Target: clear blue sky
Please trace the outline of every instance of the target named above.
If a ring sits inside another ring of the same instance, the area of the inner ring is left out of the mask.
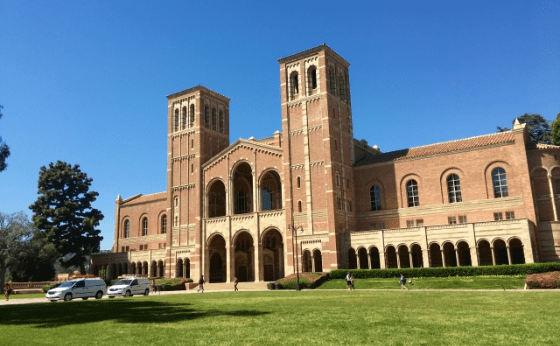
[[[240,137],[265,137],[280,129],[279,70],[277,59],[325,43],[349,61],[355,137],[378,145],[383,152],[496,132],[496,126],[510,126],[513,119],[525,113],[539,113],[552,120],[560,110],[560,2],[542,1],[355,1],[287,1],[283,2],[251,1],[1,1],[0,6],[0,104],[4,105],[0,134],[12,149],[7,170],[0,174],[0,212],[9,213],[25,210],[36,200],[39,167],[60,160],[79,165],[93,180],[92,188],[101,195],[93,205],[106,215],[100,226],[103,236],[102,249],[111,249],[113,240],[115,197],[159,192],[166,190],[167,95],[200,84],[230,97],[231,143]]]

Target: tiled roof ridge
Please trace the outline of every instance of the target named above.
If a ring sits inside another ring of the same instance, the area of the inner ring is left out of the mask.
[[[540,143],[536,143],[535,149],[560,149],[560,146],[552,144]]]
[[[503,131],[505,132],[500,132],[496,133],[481,135],[454,140],[446,141],[425,145],[400,149],[389,152],[384,153],[382,154],[387,154],[392,152],[396,152],[404,150],[409,150],[423,148],[444,144],[448,144],[452,143],[465,141],[475,139],[486,137],[497,136],[512,133],[512,131]],[[481,145],[479,146],[483,146],[485,145]]]

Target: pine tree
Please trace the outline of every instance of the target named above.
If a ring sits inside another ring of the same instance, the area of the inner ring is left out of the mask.
[[[44,166],[40,168],[38,186],[38,200],[29,207],[34,212],[33,221],[38,229],[42,231],[47,239],[53,243],[61,256],[74,255],[67,261],[62,264],[66,267],[74,265],[80,266],[80,272],[85,273],[84,261],[86,256],[99,250],[101,240],[100,231],[95,228],[104,217],[100,211],[91,207],[91,205],[99,194],[94,191],[89,191],[92,179],[80,170],[78,165],[72,165],[58,160],[56,164],[50,163],[48,168]]]

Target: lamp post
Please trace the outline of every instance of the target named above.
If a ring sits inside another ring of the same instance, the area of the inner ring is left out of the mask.
[[[300,291],[299,276],[299,267],[297,239],[297,231],[299,231],[303,233],[303,228],[301,225],[298,229],[298,227],[296,227],[292,224],[291,226],[288,226],[288,232],[293,232],[291,233],[295,235],[295,243],[296,263],[296,271],[297,279],[296,290]]]

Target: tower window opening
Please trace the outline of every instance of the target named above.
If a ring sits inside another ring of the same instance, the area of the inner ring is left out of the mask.
[[[290,95],[292,100],[296,98],[299,93],[299,87],[298,74],[297,72],[293,72],[290,77]]]
[[[224,134],[224,116],[223,111],[220,111],[219,114],[219,132],[223,134]]]
[[[335,74],[333,68],[331,68],[333,67],[329,68],[329,85],[330,93],[334,95],[336,95],[336,89]]]
[[[210,111],[208,107],[209,106],[205,106],[204,113],[204,123],[206,128],[209,128],[210,116]]]
[[[179,110],[177,109],[175,109],[174,114],[174,122],[173,127],[174,125],[174,129],[176,132],[179,128]]]
[[[212,129],[213,131],[217,131],[218,126],[217,121],[217,115],[216,110],[214,107],[212,110]]]
[[[190,124],[193,124],[195,120],[195,109],[194,104],[192,104],[190,105],[190,109],[189,120]]]
[[[315,66],[311,66],[308,70],[308,78],[309,88],[312,90],[316,90],[317,88],[317,70]]]
[[[182,129],[186,129],[188,124],[187,112],[187,108],[185,107],[183,107],[182,110],[182,115],[181,113],[182,119],[181,123],[182,125]]]

